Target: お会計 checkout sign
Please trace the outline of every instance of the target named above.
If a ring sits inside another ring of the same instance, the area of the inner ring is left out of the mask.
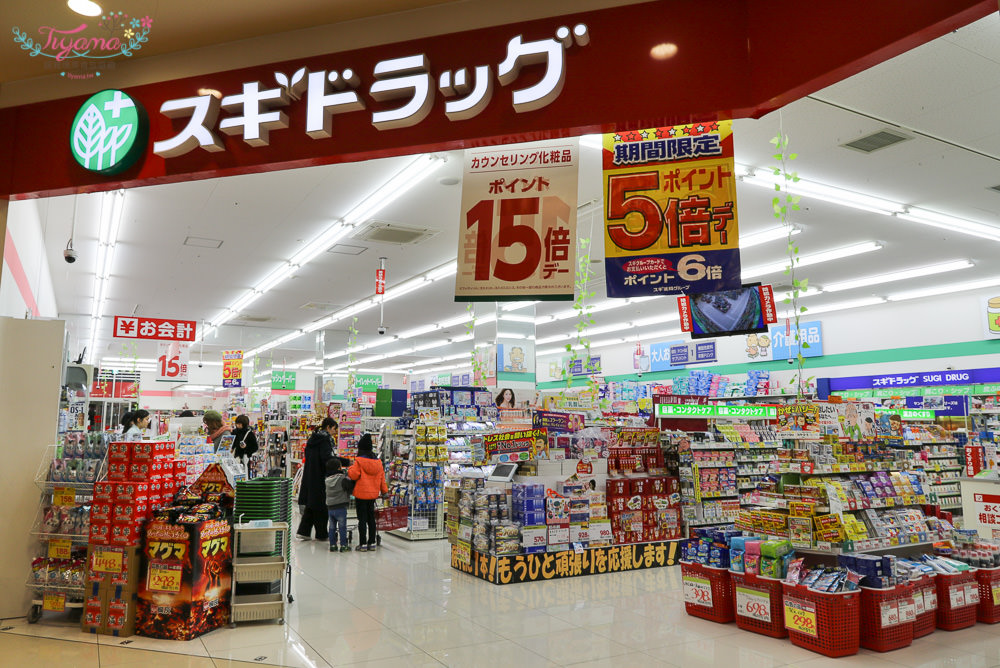
[[[9,140],[0,145],[0,195],[49,195],[174,182],[460,148],[533,141],[628,128],[658,128],[760,115],[997,11],[993,0],[953,0],[947,3],[913,3],[902,13],[892,4],[842,0],[833,21],[828,7],[811,3],[752,3],[748,0],[677,0],[615,7],[434,36],[143,85],[80,96],[0,109],[0,124]],[[149,140],[142,141],[140,129],[129,118],[142,108],[149,114]],[[860,35],[840,16],[863,15],[871,29]],[[795,32],[774,41],[772,27],[777,21],[798,26]],[[134,144],[142,152],[131,166],[121,157]],[[71,154],[70,137],[79,129],[78,160]],[[657,48],[664,40],[662,25],[670,24],[670,49]],[[797,53],[796,68],[786,67],[786,53]],[[107,168],[123,170],[109,176]]]

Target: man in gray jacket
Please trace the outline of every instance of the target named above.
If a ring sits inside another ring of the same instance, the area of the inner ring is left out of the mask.
[[[325,480],[326,502],[329,518],[329,530],[330,552],[338,552],[338,532],[340,543],[339,552],[350,552],[347,535],[347,509],[351,496],[348,484],[353,488],[353,482],[344,474],[340,459],[335,456],[329,459],[326,464],[326,476]]]

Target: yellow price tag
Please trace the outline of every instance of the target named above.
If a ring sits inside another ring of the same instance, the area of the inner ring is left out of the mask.
[[[102,573],[121,573],[123,569],[123,553],[119,551],[105,548],[95,548],[92,554],[90,568],[92,571]]]
[[[181,587],[182,567],[166,564],[161,564],[151,563],[149,567],[147,585],[148,589],[152,591],[159,591],[173,593],[179,592]]]
[[[895,506],[895,498],[893,497],[886,497],[885,500],[886,507],[891,507]]]
[[[65,609],[65,605],[66,597],[65,593],[44,593],[43,598],[43,610],[54,612],[63,612]]]
[[[62,486],[56,486],[53,491],[53,504],[57,506],[71,506],[75,505],[76,497],[76,493],[74,487]]]
[[[994,605],[1000,605],[1000,585],[993,585],[992,588],[992,596]]]
[[[62,540],[50,540],[48,544],[48,557],[51,559],[56,559],[65,560],[71,558],[71,540],[60,539]]]
[[[813,636],[818,636],[815,608],[808,603],[786,599],[784,605],[785,626],[789,629],[801,633]]]

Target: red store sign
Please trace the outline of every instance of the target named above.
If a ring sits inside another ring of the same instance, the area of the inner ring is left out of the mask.
[[[360,49],[138,86],[127,91],[149,114],[150,138],[144,159],[113,178],[85,171],[70,157],[69,127],[88,95],[0,109],[0,195],[41,196],[106,190],[410,154],[676,124],[706,119],[756,117],[997,11],[996,0],[842,0],[839,4],[741,0],[661,0]],[[198,94],[199,88],[220,91],[221,98]],[[864,16],[866,29],[846,17]]]
[[[115,316],[113,337],[118,338],[125,338],[151,340],[178,341],[195,341],[196,322],[194,321],[128,316]]]

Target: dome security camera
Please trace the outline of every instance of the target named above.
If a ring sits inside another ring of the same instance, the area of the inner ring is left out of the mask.
[[[77,252],[73,249],[72,240],[67,244],[67,246],[63,253],[64,258],[65,262],[70,264],[75,263],[78,257]]]
[[[384,326],[379,326],[377,330],[378,334],[381,335],[385,335],[388,329]]]

